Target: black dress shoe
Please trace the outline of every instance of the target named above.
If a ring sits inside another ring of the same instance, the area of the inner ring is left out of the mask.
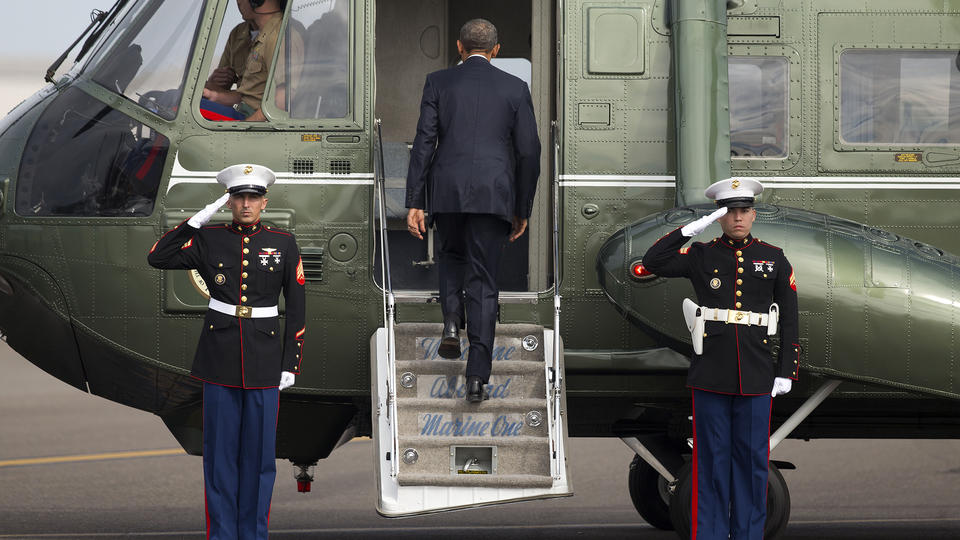
[[[453,319],[445,321],[442,336],[441,342],[438,348],[438,353],[442,358],[449,359],[458,359],[461,355],[459,332],[458,323]]]
[[[480,402],[490,398],[486,391],[485,386],[478,376],[471,376],[467,378],[466,385],[466,398],[468,402],[473,403]]]

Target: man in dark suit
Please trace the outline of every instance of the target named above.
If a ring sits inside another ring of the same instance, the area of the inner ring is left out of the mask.
[[[463,64],[427,75],[421,105],[421,111],[410,159],[406,190],[407,221],[409,233],[421,240],[426,231],[425,210],[436,227],[439,239],[439,286],[444,325],[439,354],[445,358],[461,357],[459,331],[466,324],[470,346],[466,370],[467,399],[473,403],[485,399],[484,385],[488,382],[498,305],[497,271],[505,240],[514,241],[524,233],[531,214],[539,171],[540,147],[530,92],[525,82],[492,66],[490,61],[500,50],[495,25],[483,19],[472,19],[463,25],[457,45]]]

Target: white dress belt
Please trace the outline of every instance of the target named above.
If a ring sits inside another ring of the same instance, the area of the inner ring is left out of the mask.
[[[760,313],[728,309],[701,307],[701,311],[706,321],[719,321],[731,324],[738,324],[760,326],[768,326],[769,313]]]
[[[279,314],[278,306],[261,307],[239,306],[228,304],[210,297],[208,305],[209,309],[228,315],[244,318],[260,318],[277,317]]]

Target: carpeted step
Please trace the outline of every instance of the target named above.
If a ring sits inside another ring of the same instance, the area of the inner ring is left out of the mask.
[[[430,482],[422,485],[477,485],[479,477],[513,477],[514,482],[542,477],[550,482],[549,439],[545,437],[520,436],[509,438],[495,438],[471,436],[465,437],[435,439],[430,437],[401,437],[399,446],[401,458],[408,456],[410,450],[416,451],[416,462],[401,461],[399,480],[402,485],[414,485],[412,478],[431,478]],[[479,458],[474,468],[464,467],[475,458]],[[534,487],[534,485],[522,485],[514,483],[509,487]]]

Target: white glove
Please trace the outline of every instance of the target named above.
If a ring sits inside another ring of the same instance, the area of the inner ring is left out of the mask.
[[[698,219],[682,227],[681,230],[682,235],[686,237],[691,237],[700,233],[715,221],[727,213],[727,207],[721,207],[709,215],[708,215]]]
[[[771,396],[774,397],[788,393],[792,387],[792,380],[788,378],[776,377],[774,381],[773,390],[772,388]]]
[[[226,203],[230,196],[227,192],[225,194],[215,201],[205,207],[187,221],[191,227],[199,229],[210,220],[213,215]]]
[[[295,376],[293,373],[286,371],[281,372],[281,377],[278,389],[281,391],[295,384]]]

